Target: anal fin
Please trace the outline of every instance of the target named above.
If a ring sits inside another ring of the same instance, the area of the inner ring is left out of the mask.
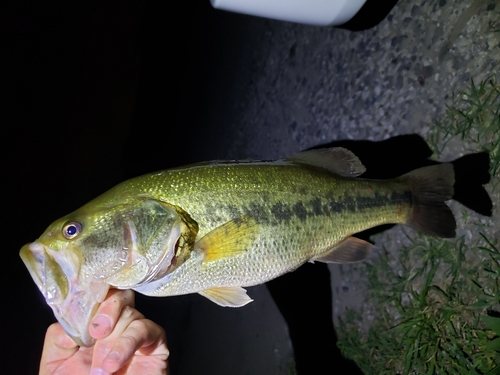
[[[352,236],[347,238],[339,244],[334,247],[325,254],[310,260],[314,261],[318,261],[326,263],[356,263],[365,260],[369,254],[373,246],[371,243]]]

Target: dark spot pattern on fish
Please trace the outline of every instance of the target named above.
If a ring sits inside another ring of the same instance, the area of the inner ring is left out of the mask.
[[[361,212],[367,210],[380,208],[391,205],[406,204],[411,204],[412,200],[412,196],[410,191],[403,192],[389,192],[386,194],[376,193],[371,196],[359,196],[355,195],[341,196],[336,197],[331,195],[325,199],[316,197],[308,201],[299,201],[292,205],[288,205],[279,201],[272,205],[264,204],[252,203],[242,210],[232,205],[226,206],[225,208],[233,218],[243,215],[247,215],[253,218],[258,223],[275,225],[279,223],[287,223],[295,217],[300,221],[304,221],[309,218],[324,216],[330,216],[342,213],[352,213]]]
[[[282,221],[287,222],[292,218],[293,214],[290,208],[286,205],[284,205],[280,202],[278,202],[271,207],[271,212],[278,221]]]
[[[338,202],[335,198],[331,198],[328,200],[328,204],[323,206],[323,211],[324,211],[326,215],[334,214],[335,213],[339,213],[345,210],[344,202],[343,200],[339,201]]]
[[[270,218],[265,206],[254,203],[251,203],[248,207],[245,213],[245,214],[254,218],[257,223],[268,223]]]
[[[411,204],[413,201],[413,196],[411,192],[412,191],[405,191],[403,192],[392,192],[389,198],[390,202],[398,204],[403,203]]]
[[[298,202],[293,206],[292,211],[296,217],[297,217],[301,220],[305,220],[308,216],[308,212],[302,202]]]
[[[319,216],[323,215],[324,212],[322,204],[320,198],[316,198],[311,201],[311,203],[312,211],[315,216]]]
[[[379,208],[385,206],[404,203],[411,204],[412,200],[412,196],[410,191],[404,192],[393,192],[387,195],[376,193],[372,197],[358,196],[345,196],[337,199],[330,197],[327,204],[323,206],[323,210],[329,212],[326,214],[331,214],[340,213],[346,211],[352,213],[369,209]],[[316,202],[310,202],[314,205]]]

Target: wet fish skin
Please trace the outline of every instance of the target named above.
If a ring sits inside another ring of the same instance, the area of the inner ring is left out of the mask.
[[[371,248],[370,244],[350,235],[385,223],[402,223],[432,234],[447,237],[454,236],[455,221],[451,212],[443,202],[451,198],[453,191],[453,167],[449,164],[423,168],[393,180],[365,180],[356,177],[365,171],[358,159],[346,149],[332,149],[308,151],[281,161],[214,161],[153,173],[123,182],[76,211],[53,223],[39,239],[21,249],[21,255],[33,278],[66,331],[80,344],[90,346],[93,341],[86,329],[93,313],[111,287],[130,288],[147,295],[162,296],[198,293],[223,306],[241,306],[251,301],[242,287],[260,284],[297,268],[306,261],[353,262],[364,259]],[[73,238],[67,239],[62,232],[73,223],[81,224],[81,231]]]
[[[334,176],[327,170],[296,165],[276,165],[272,163],[246,164],[219,163],[210,165],[164,172],[147,176],[148,183],[142,180],[125,183],[124,189],[138,189],[137,183],[159,187],[151,193],[186,210],[200,226],[199,239],[218,227],[239,217],[248,217],[253,219],[260,235],[249,251],[234,257],[226,257],[214,262],[202,262],[203,254],[199,253],[199,259],[191,258],[184,268],[180,268],[163,280],[134,289],[145,294],[158,296],[197,292],[216,286],[248,286],[262,283],[282,274],[293,270],[306,261],[319,258],[354,233],[386,223],[405,223],[409,220],[412,204],[411,187],[405,179],[378,181],[357,179]],[[163,181],[170,183],[169,195],[162,195],[167,189]],[[448,165],[436,169],[451,170]]]

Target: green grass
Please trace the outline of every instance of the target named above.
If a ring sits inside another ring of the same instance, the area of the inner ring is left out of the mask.
[[[487,316],[487,311],[496,309],[500,301],[499,279],[500,271],[500,253],[494,244],[486,243],[482,250],[488,253],[489,257],[477,264],[467,262],[463,237],[454,242],[437,240],[423,235],[412,238],[413,245],[403,250],[400,264],[402,272],[395,272],[388,264],[385,257],[380,257],[366,267],[373,302],[380,307],[381,313],[364,338],[356,327],[359,315],[352,313],[342,320],[340,331],[346,334],[339,344],[345,355],[356,361],[365,374],[500,374],[500,344],[494,340],[500,331],[491,329],[500,326],[500,318]],[[492,281],[478,280],[478,273]]]
[[[454,208],[459,224],[471,231],[460,230],[458,239],[442,240],[408,231],[406,243],[410,244],[398,252],[398,260],[384,248],[373,261],[358,266],[367,279],[368,299],[365,303],[378,312],[369,329],[365,329],[363,313],[350,310],[340,319],[338,344],[345,356],[355,361],[365,374],[500,374],[500,243],[495,238],[495,225],[487,226],[480,216],[464,208],[459,218],[457,214],[458,204]],[[495,206],[499,203],[500,141],[500,85],[494,77],[477,85],[472,82],[468,88],[455,96],[444,118],[436,124],[428,135],[428,141],[438,157],[457,145],[471,152],[487,151],[491,159],[490,172],[492,180],[488,188]]]

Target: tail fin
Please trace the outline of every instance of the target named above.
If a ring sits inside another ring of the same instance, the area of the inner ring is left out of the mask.
[[[402,176],[411,186],[413,199],[412,208],[407,224],[411,227],[420,231],[436,236],[448,238],[455,237],[456,223],[454,216],[450,209],[444,202],[452,198],[454,190],[454,169],[452,164],[447,163],[443,164],[420,168]]]

